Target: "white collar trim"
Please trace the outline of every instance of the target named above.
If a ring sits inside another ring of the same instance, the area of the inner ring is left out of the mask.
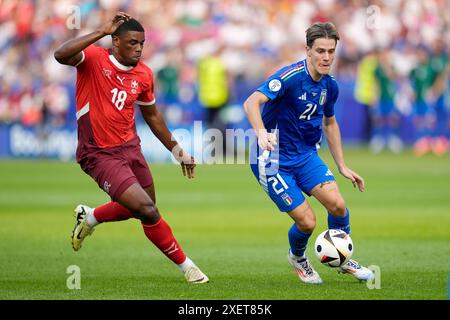
[[[109,56],[110,61],[118,68],[124,71],[128,71],[134,68],[131,66],[126,66],[122,64],[111,54]]]
[[[309,75],[309,72],[307,64],[307,60],[305,58],[304,62],[305,70],[308,75]]]

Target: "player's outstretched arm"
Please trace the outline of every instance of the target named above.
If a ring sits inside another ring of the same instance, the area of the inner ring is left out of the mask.
[[[189,154],[183,150],[171,133],[168,128],[165,122],[163,115],[159,110],[155,104],[151,106],[140,106],[141,112],[144,119],[152,131],[155,135],[161,142],[174,156],[179,162],[182,168],[183,175],[189,178],[194,178],[196,164],[194,158]]]
[[[363,178],[358,174],[346,166],[344,159],[343,151],[342,147],[340,130],[337,122],[335,116],[330,117],[324,117],[323,124],[323,130],[327,139],[328,144],[330,151],[337,166],[341,174],[345,177],[352,181],[353,187],[358,187],[359,191],[364,191],[365,184]]]
[[[85,48],[94,43],[103,37],[111,34],[125,21],[131,18],[131,16],[123,12],[119,12],[113,18],[100,28],[98,30],[83,36],[72,39],[64,43],[54,52],[54,56],[57,61],[62,64],[67,65],[75,66],[81,61],[82,57],[82,52]]]
[[[277,143],[277,139],[275,133],[268,133],[264,125],[261,115],[260,107],[270,99],[259,91],[255,91],[245,101],[243,106],[250,124],[254,130],[258,138],[258,143],[260,147],[264,150],[273,150]]]

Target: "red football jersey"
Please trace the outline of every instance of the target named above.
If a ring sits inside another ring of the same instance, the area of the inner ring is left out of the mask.
[[[129,141],[136,137],[134,114],[134,103],[151,107],[155,103],[153,77],[152,70],[141,61],[134,67],[125,66],[118,62],[108,49],[92,45],[83,50],[82,60],[77,64],[76,99],[76,114],[78,125],[78,135],[79,145],[89,144],[104,148],[117,146]]]

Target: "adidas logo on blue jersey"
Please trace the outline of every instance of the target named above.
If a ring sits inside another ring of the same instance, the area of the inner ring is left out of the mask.
[[[300,96],[297,98],[300,100],[306,101],[307,97],[306,99],[306,92],[305,92]]]
[[[325,176],[334,176],[331,171],[329,168],[325,174]]]

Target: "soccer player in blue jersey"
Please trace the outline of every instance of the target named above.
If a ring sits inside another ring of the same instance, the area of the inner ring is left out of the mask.
[[[322,283],[321,279],[305,255],[306,244],[316,225],[315,214],[302,193],[313,196],[321,202],[328,211],[328,228],[333,229],[341,229],[350,234],[350,214],[332,173],[318,155],[317,151],[324,131],[330,151],[341,174],[350,180],[360,191],[364,191],[364,181],[362,177],[346,166],[341,143],[340,130],[334,114],[334,105],[338,97],[338,87],[334,78],[328,74],[334,59],[337,42],[340,38],[335,26],[331,23],[314,23],[306,32],[307,56],[304,60],[283,68],[270,77],[254,92],[245,100],[244,107],[249,121],[256,133],[259,147],[252,158],[251,169],[262,187],[282,212],[285,212],[295,221],[288,233],[290,247],[288,259],[301,280],[307,283]],[[352,259],[338,268],[338,272],[350,274],[360,280],[368,280],[373,277],[373,273]],[[264,105],[262,116],[259,108]]]

